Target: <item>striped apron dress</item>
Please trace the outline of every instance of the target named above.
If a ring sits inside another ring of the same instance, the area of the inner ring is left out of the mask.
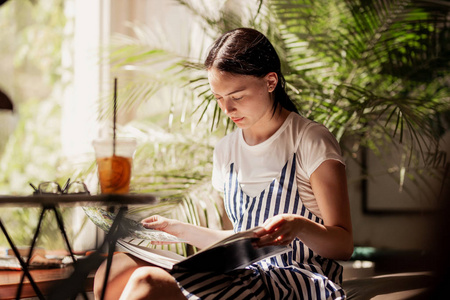
[[[291,244],[292,251],[265,259],[249,266],[244,269],[235,270],[224,274],[210,273],[173,272],[172,273],[184,295],[189,299],[309,299],[346,299],[345,292],[340,286],[342,279],[342,267],[335,261],[321,257],[315,253],[296,238]],[[235,232],[246,230],[263,224],[265,220],[273,216],[284,213],[298,214],[323,225],[322,220],[313,214],[303,205],[298,192],[296,181],[296,154],[285,164],[278,178],[274,179],[266,189],[261,192],[259,196],[251,197],[245,194],[240,187],[234,163],[230,164],[224,191],[224,198],[226,211],[233,224]]]

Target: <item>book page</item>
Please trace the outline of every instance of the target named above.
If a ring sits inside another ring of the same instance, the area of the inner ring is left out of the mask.
[[[253,241],[256,240],[255,232],[259,227],[234,234],[186,258],[170,251],[149,248],[139,245],[137,241],[131,238],[118,240],[118,244],[123,249],[132,255],[143,260],[166,269],[170,270],[174,269],[182,271],[207,272],[213,271],[216,272],[226,272],[240,268],[243,268],[248,265],[263,259],[291,251],[291,248],[287,246],[267,246],[259,248],[253,245]]]
[[[133,243],[123,239],[119,239],[117,242],[118,246],[127,252],[145,261],[163,268],[170,270],[173,268],[173,265],[185,259],[186,258],[182,256],[170,251],[150,248],[143,246],[133,244]]]
[[[233,234],[228,237],[221,240],[201,250],[202,251],[204,251],[214,247],[219,247],[217,246],[223,245],[234,242],[241,239],[253,239],[257,240],[257,238],[255,232],[261,228],[262,227],[255,227],[248,230],[240,232]]]

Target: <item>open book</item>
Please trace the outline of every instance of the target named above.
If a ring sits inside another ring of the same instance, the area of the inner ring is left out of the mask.
[[[268,246],[259,248],[254,246],[254,243],[257,239],[255,235],[256,228],[234,234],[188,257],[182,256],[170,251],[150,248],[141,245],[142,240],[178,242],[183,242],[176,237],[161,231],[146,229],[136,221],[125,218],[124,222],[125,227],[129,227],[130,237],[117,240],[118,248],[138,258],[168,270],[203,272],[215,271],[213,272],[226,272],[245,267],[253,263],[272,256],[288,252],[292,249],[287,246]],[[106,231],[108,231],[108,226],[114,218],[114,214],[107,212],[99,208],[87,208],[86,213],[95,224]],[[100,221],[106,217],[107,220]]]

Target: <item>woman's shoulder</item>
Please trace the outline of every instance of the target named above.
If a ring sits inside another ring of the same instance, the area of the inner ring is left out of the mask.
[[[319,145],[336,148],[340,148],[338,142],[336,138],[325,125],[312,120],[306,118],[302,116],[296,116],[293,122],[294,130],[296,137],[296,149],[300,152],[300,148],[311,147],[319,146]],[[301,147],[298,146],[301,145]]]
[[[297,136],[299,138],[317,138],[317,137],[325,134],[326,135],[330,133],[328,129],[324,125],[300,115],[295,113],[292,117],[292,123],[293,131]]]

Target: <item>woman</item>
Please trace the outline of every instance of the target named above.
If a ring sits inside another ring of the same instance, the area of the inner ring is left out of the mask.
[[[253,29],[239,28],[226,33],[215,42],[205,62],[211,90],[224,113],[239,127],[219,142],[214,151],[213,186],[224,193],[225,208],[236,232],[260,226],[258,246],[275,245],[288,245],[292,247],[292,252],[269,258],[243,269],[224,274],[206,273],[184,273],[168,272],[125,255],[115,256],[107,294],[110,298],[117,298],[123,290],[121,299],[338,299],[345,299],[345,293],[341,287],[342,268],[335,260],[347,260],[353,252],[353,241],[345,169],[338,143],[325,127],[301,117],[284,90],[285,81],[280,70],[280,61],[272,45],[264,35]],[[143,220],[144,227],[162,230],[188,241],[196,247],[203,248],[233,233],[229,231],[218,231],[196,226],[157,216],[153,216]],[[96,283],[101,281],[102,268],[96,278]],[[95,285],[96,293],[101,288]]]

